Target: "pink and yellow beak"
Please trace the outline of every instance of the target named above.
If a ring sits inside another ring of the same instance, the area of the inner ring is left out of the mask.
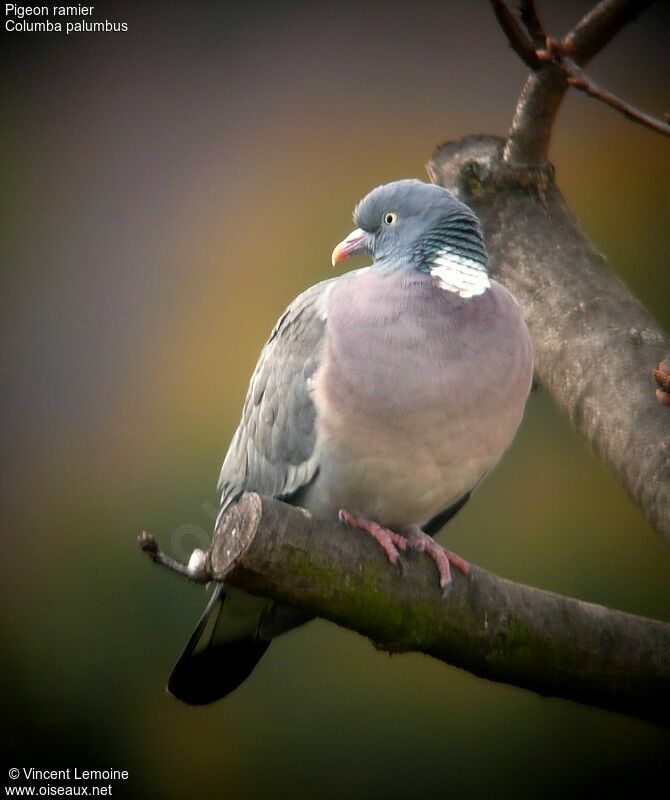
[[[369,255],[369,234],[360,228],[353,231],[341,242],[336,246],[332,253],[331,261],[333,266],[342,261],[354,255]]]

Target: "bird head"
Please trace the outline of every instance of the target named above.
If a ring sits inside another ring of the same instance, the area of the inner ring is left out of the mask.
[[[414,179],[406,179],[383,185],[374,189],[356,205],[353,216],[358,227],[336,246],[332,254],[333,265],[355,255],[371,256],[376,265],[404,269],[415,269],[435,275],[445,289],[458,292],[463,298],[482,293],[490,285],[487,272],[488,260],[478,219],[472,210],[444,188]]]

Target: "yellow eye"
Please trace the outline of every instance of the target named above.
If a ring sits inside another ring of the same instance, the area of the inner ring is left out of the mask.
[[[387,226],[391,226],[395,224],[398,220],[398,214],[395,212],[386,212],[383,217],[383,223]]]

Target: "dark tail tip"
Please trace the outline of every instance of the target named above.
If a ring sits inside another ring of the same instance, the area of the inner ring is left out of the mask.
[[[175,665],[166,687],[168,692],[176,698],[189,705],[204,705],[221,699],[233,691],[248,678],[254,668],[269,646],[269,642],[253,639],[248,639],[212,645],[196,655],[184,654]]]

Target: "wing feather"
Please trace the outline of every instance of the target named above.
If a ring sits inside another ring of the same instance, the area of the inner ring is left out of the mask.
[[[233,437],[219,476],[222,510],[246,489],[277,497],[290,495],[311,481],[318,470],[317,440],[315,426],[316,413],[310,392],[311,380],[319,365],[326,323],[327,298],[338,277],[318,284],[305,291],[293,301],[279,319],[262,351],[251,379],[239,426]]]

